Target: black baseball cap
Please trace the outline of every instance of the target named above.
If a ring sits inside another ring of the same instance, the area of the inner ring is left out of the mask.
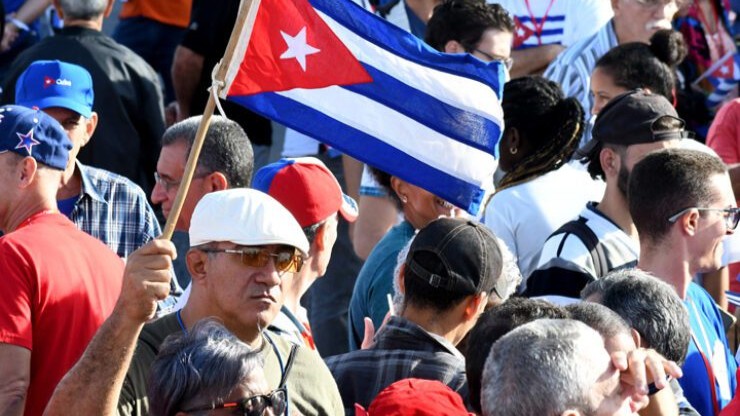
[[[674,107],[663,95],[653,94],[641,89],[636,89],[614,97],[599,113],[592,130],[592,140],[581,149],[579,153],[588,154],[595,147],[598,142],[627,146],[690,137],[690,133],[684,130],[685,123],[678,115]],[[655,131],[655,126],[658,121],[667,117],[679,121],[680,127],[670,130]]]
[[[502,300],[508,292],[506,280],[501,278],[503,266],[502,254],[497,241],[493,234],[482,224],[469,220],[449,218],[441,218],[434,221],[419,231],[412,243],[407,256],[405,265],[412,275],[425,281],[431,286],[450,293],[472,295],[484,292],[495,292]]]

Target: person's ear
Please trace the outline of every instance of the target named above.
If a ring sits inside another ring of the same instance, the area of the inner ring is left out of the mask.
[[[317,252],[323,251],[328,244],[327,238],[328,240],[328,233],[326,233],[326,227],[327,227],[326,223],[322,223],[319,227],[316,232],[313,244],[316,244]]]
[[[29,156],[24,158],[19,164],[18,174],[19,184],[19,188],[26,188],[34,182],[35,177],[38,170],[38,166],[36,160]]]
[[[465,53],[467,52],[465,48],[458,41],[454,40],[449,40],[444,46],[444,52],[447,53]]]
[[[506,129],[508,142],[508,149],[504,149],[504,151],[508,151],[511,155],[515,155],[521,150],[523,143],[518,129],[512,127]]]
[[[228,189],[228,181],[224,174],[220,172],[213,172],[203,179],[205,180],[208,188],[209,192],[214,192]]]
[[[194,285],[203,283],[206,277],[207,273],[206,267],[208,254],[198,249],[190,249],[186,255],[186,262],[187,268],[191,276],[191,279]]]
[[[641,337],[638,331],[633,328],[631,328],[630,331],[632,337],[635,344],[638,348],[641,348]]]
[[[400,294],[405,295],[405,285],[404,278],[405,266],[406,268],[405,263],[403,263],[399,266],[398,270],[398,274],[394,276],[394,279],[397,279],[398,287]]]
[[[472,319],[476,319],[482,312],[485,307],[487,300],[487,296],[485,292],[478,294],[469,296],[465,302],[466,304],[465,308],[463,312],[465,320],[468,321]]]
[[[84,141],[80,147],[83,147],[89,142],[95,131],[99,120],[97,112],[92,112],[91,117],[86,119],[85,124],[86,136]]]
[[[693,209],[688,212],[680,217],[678,222],[681,226],[682,231],[688,235],[693,236],[697,234],[698,228],[698,222],[700,215],[699,211]]]
[[[401,201],[405,204],[408,200],[408,187],[406,182],[395,176],[391,176],[391,187]]]
[[[605,147],[600,151],[599,158],[602,169],[606,176],[615,177],[618,175],[621,164],[621,157],[618,152],[610,148]]]

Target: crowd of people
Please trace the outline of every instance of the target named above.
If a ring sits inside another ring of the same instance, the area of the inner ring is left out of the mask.
[[[706,0],[336,0],[365,10],[413,34],[441,53],[465,53],[508,69],[501,102],[504,124],[491,192],[479,214],[473,216],[409,180],[364,164],[298,132],[279,128],[272,122],[230,101],[221,101],[223,114],[212,116],[171,240],[161,238],[163,221],[172,213],[209,96],[212,69],[224,53],[241,1],[125,0],[112,38],[101,32],[116,0],[2,0],[5,15],[0,52],[0,410],[2,415],[459,415],[509,416],[740,415],[738,332],[728,290],[740,288],[740,242],[734,234],[740,220],[736,192],[740,192],[740,99],[737,95],[740,67],[736,43],[734,1]],[[407,137],[411,145],[424,146],[424,137]]]

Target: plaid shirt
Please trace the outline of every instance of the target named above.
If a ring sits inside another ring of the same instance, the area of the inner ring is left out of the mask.
[[[143,190],[125,177],[100,169],[84,165],[77,160],[76,164],[82,178],[82,189],[80,197],[76,202],[70,218],[78,228],[103,242],[120,257],[124,259],[134,251],[160,235],[161,228]],[[175,304],[175,299],[171,297],[159,302],[160,310],[168,310]],[[182,291],[174,277],[171,281],[171,295],[179,295]]]
[[[441,381],[459,393],[467,404],[467,382],[465,374],[465,360],[459,351],[448,341],[439,336],[431,334],[412,322],[401,317],[392,317],[376,336],[376,344],[369,349],[354,351],[349,353],[331,357],[325,360],[337,383],[347,415],[354,415],[354,404],[357,403],[367,408],[375,397],[385,388],[396,381],[407,378],[417,378]]]

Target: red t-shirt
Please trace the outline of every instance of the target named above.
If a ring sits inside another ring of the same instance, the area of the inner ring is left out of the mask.
[[[30,217],[19,228],[0,239],[0,342],[31,349],[30,384],[26,400],[25,416],[41,415],[57,384],[80,357],[94,334],[113,309],[121,290],[124,263],[101,242],[77,229],[72,222],[57,212],[40,212]]]

